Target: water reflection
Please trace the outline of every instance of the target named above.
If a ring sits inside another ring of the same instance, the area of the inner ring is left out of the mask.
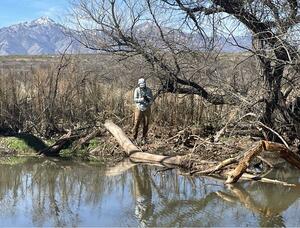
[[[102,166],[91,166],[83,164],[64,162],[52,163],[41,161],[32,161],[22,165],[10,166],[4,165],[0,166],[0,225],[11,226],[107,226],[138,226],[142,227],[151,226],[300,226],[300,199],[300,187],[287,187],[271,184],[263,184],[256,182],[246,182],[225,187],[221,182],[206,178],[194,178],[176,175],[176,170],[158,173],[156,172],[159,168],[129,164],[120,165],[123,172],[116,172],[117,168],[109,169]],[[285,171],[275,173],[277,178],[288,178],[290,182],[299,183],[299,172],[294,170]]]
[[[98,204],[103,195],[103,175],[88,168],[82,166],[80,169],[64,164],[60,166],[46,165],[39,163],[29,163],[21,166],[1,166],[0,179],[0,197],[1,201],[0,216],[0,224],[11,225],[29,225],[44,226],[51,225],[55,226],[76,225],[79,223],[79,211],[82,201],[92,207]],[[83,191],[88,192],[88,194],[83,194]]]
[[[285,170],[278,170],[272,173],[271,178],[283,180],[288,180],[289,183],[293,183],[297,184],[297,187],[285,187],[278,185],[273,184],[269,185],[256,183],[251,183],[251,182],[246,185],[236,184],[234,187],[229,185],[229,189],[232,195],[236,197],[241,204],[249,209],[253,212],[259,215],[259,222],[260,226],[277,226],[284,227],[286,222],[288,223],[291,221],[285,221],[287,220],[284,216],[284,212],[289,210],[290,206],[296,202],[299,207],[300,187],[298,183],[299,179],[299,170],[286,168]],[[300,225],[299,221],[298,219],[297,225]],[[298,216],[294,218],[296,220]],[[300,212],[299,210],[296,211]]]
[[[154,209],[154,205],[152,203],[152,194],[151,177],[149,173],[149,170],[144,166],[140,169],[136,166],[132,168],[133,180],[133,197],[135,201],[135,214],[136,218],[140,221],[140,226],[145,227],[148,225],[147,223],[151,217],[153,213]]]

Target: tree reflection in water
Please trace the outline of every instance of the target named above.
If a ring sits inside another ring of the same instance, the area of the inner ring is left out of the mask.
[[[256,182],[246,182],[225,187],[221,182],[205,178],[193,178],[177,175],[175,170],[156,174],[157,168],[138,165],[127,164],[128,170],[123,164],[121,173],[116,172],[119,167],[114,167],[114,176],[105,176],[112,171],[102,166],[92,166],[68,162],[59,162],[55,164],[47,162],[31,162],[14,166],[0,165],[0,225],[15,226],[21,225],[36,226],[91,226],[95,225],[110,226],[227,226],[244,226],[248,225],[257,226],[294,226],[299,225],[300,220],[296,218],[300,211],[300,189],[270,184],[264,184]],[[289,182],[299,183],[295,171],[276,172],[277,178],[290,178]]]
[[[259,225],[264,227],[277,226],[281,227],[285,226],[285,220],[283,214],[290,206],[298,200],[299,205],[300,190],[300,186],[294,187],[285,187],[280,185],[268,184],[263,184],[256,182],[251,182],[243,185],[239,183],[234,185],[228,185],[228,193],[223,192],[219,190],[218,195],[223,199],[228,201],[228,197],[231,202],[237,202],[246,208],[258,215],[259,219]],[[294,183],[298,183],[298,179],[297,174],[299,171],[291,169],[288,173],[287,170],[283,170],[273,173],[273,177],[277,179],[289,179],[289,182]]]
[[[58,226],[64,226],[69,225],[76,226],[79,222],[79,210],[82,201],[92,207],[98,205],[102,198],[104,189],[103,182],[104,177],[98,169],[95,173],[94,167],[85,167],[75,168],[73,163],[68,164],[52,165],[37,163],[28,163],[28,164],[12,166],[1,166],[0,177],[1,182],[0,187],[0,195],[1,203],[0,214],[2,218],[0,218],[0,224],[11,216],[12,225],[18,225],[14,224],[14,215],[21,206],[32,218],[32,224],[30,223],[27,225],[45,226],[49,225]],[[108,188],[111,186],[105,186]],[[85,194],[82,194],[84,190]]]
[[[189,179],[174,175],[174,173],[169,173],[155,180],[153,179],[153,175],[149,174],[150,169],[140,169],[135,167],[133,171],[134,179],[133,179],[136,194],[136,204],[140,205],[138,198],[142,193],[142,198],[147,200],[142,201],[144,210],[141,209],[142,215],[137,216],[140,220],[140,226],[148,225],[149,226],[220,226],[225,224],[238,226],[243,225],[278,226],[285,226],[285,220],[283,216],[283,212],[287,211],[289,207],[297,201],[299,207],[300,187],[287,187],[271,184],[264,184],[257,182],[251,182],[227,186],[227,188],[220,187],[209,187],[211,183],[207,185],[198,182],[198,188],[191,191],[192,184]],[[273,176],[278,179],[289,179],[289,182],[298,183],[297,172],[294,178],[295,170],[289,172],[285,171],[277,171]],[[293,213],[299,213],[300,209]],[[153,215],[147,212],[153,211]],[[295,220],[294,224],[300,221]],[[205,178],[201,180],[205,183]],[[156,195],[157,199],[151,195]],[[155,205],[155,210],[152,209]]]

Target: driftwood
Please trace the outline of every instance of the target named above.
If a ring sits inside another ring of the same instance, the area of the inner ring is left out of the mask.
[[[227,178],[226,183],[232,183],[237,182],[237,181],[243,174],[249,166],[250,165],[250,161],[260,153],[263,151],[263,146],[261,143],[257,143],[259,144],[253,148],[252,148],[247,152],[244,155],[244,156],[239,162],[237,166],[234,170],[229,173]]]
[[[241,177],[241,179],[248,180],[261,181],[259,182],[268,183],[277,184],[285,186],[294,187],[297,185],[295,184],[290,184],[286,182],[273,179],[271,179],[267,178],[254,175],[246,173],[244,173]]]
[[[228,171],[218,175],[218,176],[223,175],[228,178],[225,183],[229,184],[236,182],[241,178],[242,179],[251,180],[288,186],[295,186],[282,181],[269,179],[264,177],[250,174],[246,172],[250,165],[250,162],[264,151],[268,151],[276,153],[282,158],[292,165],[300,169],[300,156],[287,148],[282,144],[266,141],[260,141],[252,148],[247,151],[242,155],[224,160],[216,165],[214,162],[207,162],[208,168],[204,170],[199,169],[199,167],[203,167],[203,161],[192,161],[189,156],[166,156],[153,154],[141,151],[137,146],[133,144],[120,127],[116,125],[111,121],[107,120],[104,125],[104,126],[115,138],[126,153],[131,161],[143,163],[161,164],[168,167],[171,166],[176,166],[193,169],[190,173],[192,174],[209,175],[216,175],[216,173],[226,170]],[[263,162],[265,161],[260,156],[259,158]],[[266,162],[269,168],[271,165]],[[237,165],[232,168],[236,163]]]

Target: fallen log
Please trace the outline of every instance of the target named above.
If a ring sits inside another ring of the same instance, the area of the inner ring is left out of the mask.
[[[195,173],[202,175],[208,175],[216,172],[226,167],[227,166],[232,165],[230,164],[238,163],[240,156],[233,158],[231,158],[227,159],[219,163],[218,165],[205,170],[192,172],[192,174]]]
[[[73,141],[74,141],[81,137],[78,135],[72,135],[72,133],[70,130],[68,133],[64,135],[60,138],[54,143],[48,147],[40,151],[39,154],[42,154],[46,156],[58,156],[60,151],[65,148],[66,148],[71,145]]]
[[[148,163],[150,162],[155,163],[159,163],[165,165],[178,166],[182,166],[182,161],[184,160],[184,156],[170,156],[158,155],[145,152],[143,152],[136,146],[135,146],[122,130],[122,129],[115,124],[111,121],[107,120],[104,125],[107,130],[113,135],[118,142],[119,144],[124,150],[130,159],[131,160],[135,162]]]
[[[59,152],[64,149],[68,148],[72,149],[71,150],[72,153],[78,149],[83,145],[102,133],[104,131],[100,128],[98,128],[89,133],[89,134],[86,132],[82,133],[74,132],[70,131],[58,139],[56,142],[49,146],[39,151],[39,154],[42,154],[46,156],[50,156],[56,157],[54,156],[59,156]],[[73,142],[78,141],[76,144]],[[70,148],[73,144],[74,146]]]
[[[262,141],[263,144],[266,151],[275,152],[279,153],[279,156],[288,162],[299,169],[300,169],[300,156],[287,148],[284,145],[277,143],[266,141]]]
[[[225,183],[232,183],[237,182],[239,178],[243,175],[249,166],[251,160],[263,151],[263,146],[261,142],[260,142],[253,148],[252,148],[244,154],[243,158],[240,160],[236,168],[232,171],[227,174],[228,175],[227,179]]]
[[[254,175],[246,173],[244,173],[241,177],[242,179],[247,180],[252,180],[261,182],[266,183],[277,184],[285,186],[294,187],[296,186],[296,184],[292,184],[282,181],[274,179],[267,178]]]
[[[81,148],[82,146],[83,145],[87,143],[91,140],[98,136],[99,135],[103,132],[103,130],[99,128],[96,129],[89,134],[80,138],[77,143],[72,149],[72,152],[76,151],[76,150]]]

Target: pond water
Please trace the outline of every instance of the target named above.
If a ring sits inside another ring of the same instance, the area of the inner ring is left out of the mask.
[[[224,186],[222,182],[213,179],[178,175],[178,170],[170,170],[162,172],[157,172],[160,168],[143,165],[133,165],[127,162],[113,168],[108,168],[104,166],[93,166],[81,163],[63,162],[52,163],[43,161],[31,161],[21,165],[0,165],[0,226],[7,226],[277,226],[300,226],[300,187],[286,187],[278,185],[253,182],[244,182],[229,186]],[[277,178],[299,183],[300,172],[292,169],[273,173]]]

